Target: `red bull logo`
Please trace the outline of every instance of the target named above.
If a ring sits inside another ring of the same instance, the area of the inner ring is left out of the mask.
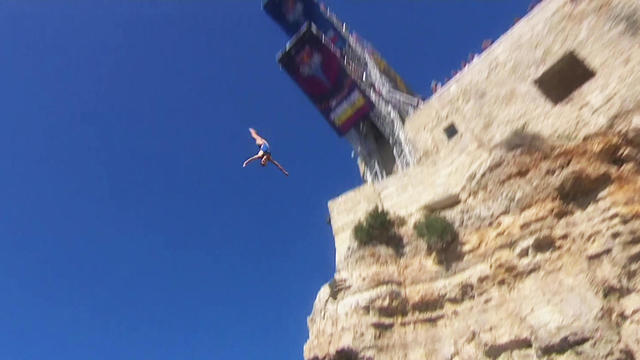
[[[312,49],[307,45],[298,55],[296,59],[299,65],[300,74],[306,77],[313,76],[320,80],[324,84],[328,87],[332,86],[330,82],[325,75],[322,68],[322,55],[318,52]]]

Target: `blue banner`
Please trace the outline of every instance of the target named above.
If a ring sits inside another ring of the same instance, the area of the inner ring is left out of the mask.
[[[280,25],[280,26],[288,36],[292,36],[297,33],[306,22],[310,22],[314,24],[321,33],[325,35],[335,47],[341,50],[346,47],[347,41],[338,30],[327,16],[327,11],[319,3],[314,0],[268,0],[262,5],[265,12],[271,16],[274,21]]]

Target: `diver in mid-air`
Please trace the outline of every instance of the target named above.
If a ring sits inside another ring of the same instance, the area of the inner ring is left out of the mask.
[[[253,128],[249,128],[251,135],[255,140],[256,144],[259,149],[258,153],[248,159],[243,163],[243,167],[244,167],[254,160],[261,159],[260,163],[264,168],[270,160],[273,164],[277,167],[286,175],[289,175],[287,171],[276,161],[272,158],[269,145],[267,141],[259,135]]]

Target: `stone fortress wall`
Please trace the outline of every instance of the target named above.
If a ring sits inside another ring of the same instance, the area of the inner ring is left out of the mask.
[[[374,206],[379,205],[397,215],[414,216],[424,205],[434,208],[445,207],[456,202],[459,190],[486,166],[490,153],[511,134],[519,129],[559,141],[571,141],[610,127],[640,126],[640,2],[636,0],[544,0],[473,62],[420,107],[405,123],[405,130],[418,159],[417,164],[410,169],[392,175],[380,182],[362,185],[330,201],[329,206],[336,247],[336,264],[338,271],[349,248],[355,245],[352,235],[353,226]],[[585,66],[595,75],[556,104],[558,94],[580,76],[580,65]],[[444,130],[452,124],[458,133],[449,139]],[[547,96],[540,88],[550,89]]]

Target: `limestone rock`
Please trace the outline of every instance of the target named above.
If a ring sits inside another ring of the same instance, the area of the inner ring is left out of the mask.
[[[416,153],[416,164],[379,182],[366,184],[328,202],[336,249],[336,279],[320,289],[308,320],[309,338],[304,348],[305,360],[544,359],[640,359],[640,121],[640,5],[637,0],[544,0],[527,16],[406,120],[404,130]],[[576,54],[596,75],[559,103],[551,102],[536,84],[537,79],[567,54]],[[404,250],[400,253],[383,246],[359,247],[352,237],[353,226],[377,205],[406,220],[397,230]],[[456,228],[458,241],[436,257],[412,230],[425,208],[438,212]],[[453,122],[460,132],[449,140],[441,130]]]
[[[422,240],[415,235],[409,221],[397,229],[404,243],[404,252],[399,254],[382,246],[365,247],[351,246],[337,267],[341,271],[319,293],[308,321],[310,333],[305,349],[306,359],[575,359],[639,359],[640,327],[640,197],[640,167],[622,167],[611,163],[609,155],[626,148],[639,149],[626,135],[600,134],[591,136],[580,143],[552,148],[544,158],[525,152],[506,159],[497,153],[493,159],[499,163],[483,173],[479,179],[462,189],[459,204],[441,211],[441,216],[455,223],[459,234],[458,255],[440,266]],[[527,201],[521,206],[495,204],[495,194],[516,193]],[[500,211],[484,211],[492,206],[502,207]],[[523,166],[528,168],[526,172],[517,170]]]

